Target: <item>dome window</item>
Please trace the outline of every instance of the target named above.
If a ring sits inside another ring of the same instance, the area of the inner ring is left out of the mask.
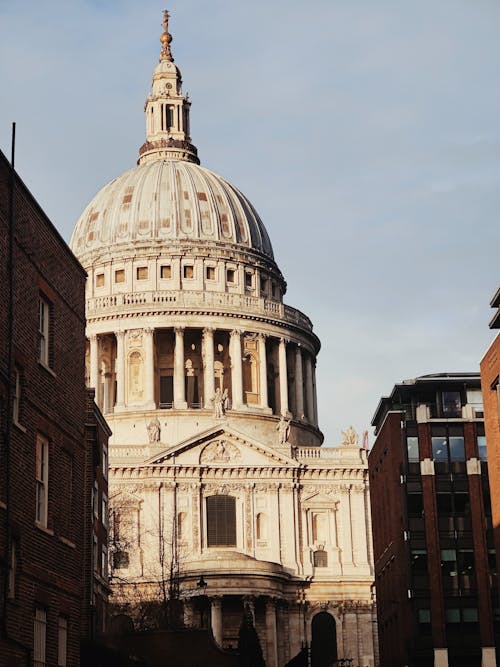
[[[236,273],[234,269],[227,269],[227,273],[226,275],[227,279],[227,283],[234,284],[236,281]]]
[[[171,265],[162,265],[160,268],[160,278],[163,279],[171,279],[172,277],[172,269]]]
[[[125,271],[124,269],[120,269],[115,271],[115,283],[121,283],[125,282]]]
[[[186,279],[193,279],[194,277],[194,266],[192,265],[184,265],[183,270],[183,277]]]
[[[316,568],[322,567],[328,567],[328,555],[326,551],[320,549],[314,552],[313,557],[313,563]]]
[[[148,278],[148,267],[137,267],[136,274],[138,280],[147,280]]]
[[[246,272],[245,275],[245,287],[249,289],[252,289],[253,287],[253,274],[250,272]]]
[[[206,279],[209,280],[214,280],[216,279],[215,268],[216,267],[208,266],[206,268]]]
[[[96,287],[103,287],[105,283],[104,273],[100,273],[96,275]]]

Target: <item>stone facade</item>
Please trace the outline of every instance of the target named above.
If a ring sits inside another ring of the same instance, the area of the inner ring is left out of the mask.
[[[371,586],[373,577],[366,455],[352,430],[340,448],[324,448],[318,424],[315,371],[320,344],[308,316],[282,302],[287,285],[274,259],[271,243],[257,212],[243,194],[223,178],[201,167],[189,134],[189,101],[182,93],[180,71],[173,62],[166,16],[162,51],[145,108],[147,136],[136,167],[105,186],[84,211],[73,233],[72,246],[87,271],[87,377],[113,431],[110,441],[110,498],[114,530],[112,551],[115,600],[143,626],[153,621],[143,614],[149,600],[181,598],[186,625],[210,623],[215,639],[222,647],[235,647],[244,605],[252,610],[268,667],[283,665],[326,627],[336,655],[366,666],[376,664],[376,630]]]

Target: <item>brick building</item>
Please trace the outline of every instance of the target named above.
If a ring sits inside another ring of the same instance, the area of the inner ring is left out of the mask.
[[[448,374],[424,376],[395,385],[390,396],[381,399],[371,423],[375,426],[376,440],[369,456],[369,465],[381,665],[387,667],[419,666],[454,667],[494,666],[497,631],[494,626],[494,609],[498,607],[497,597],[492,595],[491,578],[495,564],[480,378],[478,374]]]
[[[500,378],[500,335],[497,335],[488,349],[480,363],[481,379],[484,407],[484,420],[489,456],[489,477],[491,492],[492,513],[496,553],[500,555]],[[491,301],[491,306],[497,310],[489,325],[491,329],[496,330],[500,329],[500,287]],[[499,564],[497,561],[497,573]],[[499,583],[497,578],[497,589]]]
[[[84,294],[85,272],[24,184],[12,170],[6,157],[0,152],[0,450],[0,664],[79,665],[80,640],[93,634],[88,605],[90,594],[92,535],[87,525],[96,463],[90,441],[94,435],[102,443],[109,434],[96,407],[89,403],[85,387],[85,335]]]

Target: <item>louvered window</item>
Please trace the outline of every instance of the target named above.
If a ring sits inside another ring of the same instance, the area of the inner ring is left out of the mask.
[[[314,565],[316,567],[327,567],[328,565],[328,556],[326,551],[322,550],[318,550],[313,553]]]
[[[207,498],[207,525],[208,547],[221,546],[236,547],[236,503],[234,497],[222,495],[215,495]]]
[[[34,628],[33,661],[34,667],[45,667],[46,663],[46,610],[37,607],[35,610]]]

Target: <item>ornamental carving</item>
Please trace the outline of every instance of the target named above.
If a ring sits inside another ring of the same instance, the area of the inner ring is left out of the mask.
[[[143,335],[142,330],[136,329],[132,330],[130,330],[128,334],[128,338],[129,346],[141,346],[142,344],[142,339]]]
[[[205,447],[201,453],[200,458],[200,464],[215,463],[236,463],[241,457],[240,450],[233,444],[224,439],[220,439],[212,442]]]

